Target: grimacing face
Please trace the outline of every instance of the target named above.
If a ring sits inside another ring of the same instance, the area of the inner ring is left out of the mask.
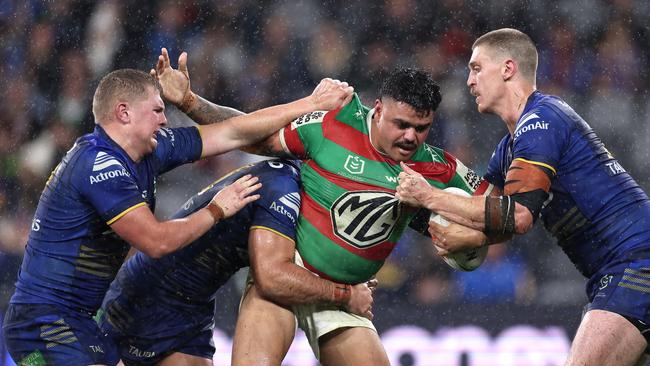
[[[164,103],[161,98],[159,91],[150,86],[147,90],[146,96],[139,100],[134,101],[130,103],[132,129],[133,136],[139,148],[141,154],[144,155],[153,152],[157,145],[156,135],[160,128],[166,125],[167,121],[164,112]]]
[[[486,46],[478,46],[473,49],[472,55],[468,64],[469,72],[467,83],[470,92],[475,98],[479,113],[494,113],[496,104],[504,86],[504,82],[501,71],[501,63],[497,62]]]
[[[399,102],[389,97],[385,97],[375,102],[375,115],[373,119],[376,121],[376,129],[373,143],[381,153],[385,154],[395,161],[406,161],[410,159],[418,148],[423,144],[428,134],[433,121],[434,113],[431,112],[423,116],[419,116],[411,105],[404,102]]]

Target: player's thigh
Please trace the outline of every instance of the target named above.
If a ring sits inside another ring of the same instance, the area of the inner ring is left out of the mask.
[[[78,312],[47,305],[20,305],[10,305],[3,327],[6,346],[13,359],[19,364],[75,365],[114,365],[117,361],[117,353],[114,345],[106,340],[91,317]]]
[[[637,328],[623,316],[609,311],[601,310],[590,310],[585,314],[579,327],[572,345],[566,366],[581,365],[606,366],[610,365],[631,366],[636,365],[648,344],[645,339]]]
[[[280,365],[287,352],[294,338],[296,326],[295,317],[291,311],[261,297],[254,285],[247,290],[241,304],[233,342],[232,365]]]
[[[156,364],[156,366],[212,366],[213,364],[212,359],[210,359],[203,357],[181,353],[180,352],[176,352],[166,357],[161,361]]]
[[[323,366],[369,365],[389,365],[389,361],[384,348],[376,331],[372,329],[364,327],[351,327],[347,328],[340,328],[324,335],[319,338],[320,357],[320,361]]]

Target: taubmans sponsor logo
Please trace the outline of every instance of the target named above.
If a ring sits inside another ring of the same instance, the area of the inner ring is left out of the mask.
[[[92,172],[102,171],[99,173],[93,176],[92,174],[89,178],[91,186],[93,184],[102,182],[116,177],[123,176],[130,176],[130,175],[118,160],[112,156],[104,152],[99,152],[96,157],[93,165]],[[105,172],[101,170],[114,166],[116,169],[109,171]]]
[[[386,241],[392,233],[400,215],[400,207],[394,195],[384,191],[353,191],[344,193],[334,202],[330,211],[334,234],[351,245],[360,248],[366,248]]]

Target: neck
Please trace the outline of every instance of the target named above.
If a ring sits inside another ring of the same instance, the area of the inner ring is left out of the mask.
[[[142,158],[142,154],[138,153],[136,149],[134,149],[131,140],[128,135],[123,133],[120,129],[118,124],[114,123],[106,123],[101,126],[109,137],[126,152],[129,157],[135,162],[139,162]]]
[[[501,113],[497,113],[499,116],[505,123],[511,135],[513,134],[516,127],[516,125],[524,110],[529,97],[535,90],[534,86],[523,87],[523,86],[512,88],[509,92],[503,103],[503,109]]]

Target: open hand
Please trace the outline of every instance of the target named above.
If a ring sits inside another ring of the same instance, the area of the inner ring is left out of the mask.
[[[166,48],[162,48],[155,69],[151,69],[150,74],[157,77],[163,90],[163,96],[165,100],[179,107],[184,99],[186,94],[190,92],[190,84],[189,73],[187,67],[187,52],[182,52],[178,60],[178,69],[173,69],[171,65],[169,55]]]
[[[252,195],[252,193],[258,190],[262,185],[257,177],[247,174],[231,184],[227,186],[220,191],[213,197],[212,202],[218,205],[224,211],[224,218],[231,217],[249,203],[261,198],[259,194]]]
[[[377,286],[377,279],[372,279],[367,282],[362,283],[352,286],[350,299],[346,305],[346,310],[352,313],[366,318],[372,320],[374,316],[372,312],[372,305],[374,300],[372,295]]]
[[[443,256],[460,251],[470,249],[477,248],[485,244],[486,237],[482,232],[451,221],[448,222],[448,226],[441,225],[433,221],[429,221],[429,226],[428,231],[431,236],[433,245],[436,247],[439,255]]]

